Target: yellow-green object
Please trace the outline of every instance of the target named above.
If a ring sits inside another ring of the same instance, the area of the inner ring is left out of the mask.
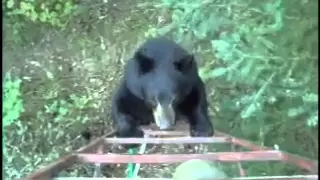
[[[135,164],[133,163],[128,163],[127,168],[128,173],[127,174],[128,179],[129,178],[133,178],[133,173],[135,169]],[[128,151],[130,155],[134,155],[135,153],[135,149],[132,148],[131,147]]]
[[[198,159],[194,159],[185,162],[179,165],[176,169],[173,175],[173,179],[176,180],[198,180],[212,178],[227,178],[227,177],[224,172],[218,169],[213,162]]]

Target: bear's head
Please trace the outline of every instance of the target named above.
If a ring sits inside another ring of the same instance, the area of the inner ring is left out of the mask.
[[[125,75],[126,85],[128,88],[134,95],[143,100],[148,108],[152,109],[156,125],[163,130],[169,130],[174,128],[176,116],[176,108],[192,90],[192,89],[198,81],[197,65],[192,54],[190,54],[184,49],[173,41],[163,37],[148,39],[146,42],[142,44],[134,54],[134,58],[130,59],[125,69]]]

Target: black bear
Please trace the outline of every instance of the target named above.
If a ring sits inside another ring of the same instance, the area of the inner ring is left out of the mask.
[[[204,84],[198,75],[197,66],[193,55],[189,53],[175,42],[164,37],[153,38],[148,40],[139,47],[125,66],[124,76],[113,98],[112,105],[112,116],[118,137],[143,137],[143,133],[139,126],[155,122],[158,127],[162,130],[173,130],[177,117],[184,116],[190,125],[190,135],[196,137],[203,137],[212,136],[214,132],[212,123],[210,121],[208,115],[206,95]]]

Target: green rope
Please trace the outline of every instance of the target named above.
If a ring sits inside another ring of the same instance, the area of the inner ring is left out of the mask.
[[[127,172],[127,177],[130,178],[134,178],[135,166],[135,164],[133,163],[128,163],[127,170],[128,174]],[[128,150],[128,152],[130,155],[134,155],[136,150],[137,149],[131,148]]]
[[[138,173],[140,168],[140,164],[138,162],[137,164],[133,163],[128,163],[127,168],[127,178],[136,178],[138,177]],[[143,154],[144,153],[146,149],[146,145],[148,144],[145,143],[141,145],[140,148],[130,148],[128,151],[129,155],[139,154]],[[147,135],[145,135],[145,138],[149,136]]]

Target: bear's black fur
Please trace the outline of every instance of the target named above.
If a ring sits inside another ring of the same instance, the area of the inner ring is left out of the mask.
[[[146,125],[155,121],[155,119],[159,119],[157,125],[162,129],[173,129],[175,121],[178,115],[184,116],[190,125],[190,135],[196,137],[203,137],[212,136],[214,132],[213,126],[208,117],[206,94],[204,84],[200,78],[197,71],[197,65],[193,56],[176,43],[164,37],[153,38],[148,40],[139,47],[125,67],[124,76],[113,98],[112,105],[112,116],[118,137],[143,137],[143,133],[139,126]]]

